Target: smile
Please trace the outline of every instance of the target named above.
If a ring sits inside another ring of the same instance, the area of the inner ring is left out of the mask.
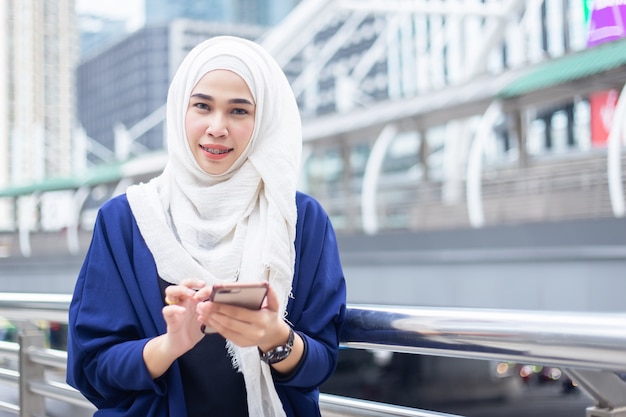
[[[211,147],[211,148],[200,145],[200,146],[204,151],[215,155],[219,155],[227,153],[233,150],[230,148],[215,148]]]

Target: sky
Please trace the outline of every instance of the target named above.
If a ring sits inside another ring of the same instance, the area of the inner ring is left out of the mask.
[[[76,0],[76,9],[78,13],[93,14],[118,19],[126,20],[129,30],[137,29],[143,24],[143,14],[144,0],[108,0],[104,1],[82,0]]]

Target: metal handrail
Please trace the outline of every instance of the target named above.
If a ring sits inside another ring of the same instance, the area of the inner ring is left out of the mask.
[[[611,371],[626,371],[626,313],[580,313],[572,312],[500,310],[492,309],[392,307],[370,306],[350,306],[341,342],[348,347],[474,359],[495,360]]]
[[[34,321],[44,319],[51,321],[56,321],[62,323],[67,323],[67,315],[72,295],[62,294],[15,293],[7,292],[5,293],[0,293],[0,316],[19,321]]]
[[[562,367],[569,375],[575,375],[578,383],[596,400],[598,413],[588,409],[587,416],[618,416],[626,407],[626,385],[616,372],[626,372],[626,313],[590,313],[488,309],[355,305],[349,305],[341,340],[342,346],[351,348],[383,350],[396,352],[473,359],[508,361]],[[434,417],[451,415],[324,394],[320,398],[322,408],[327,416],[393,416]],[[46,318],[50,312],[65,312],[61,317],[67,317],[70,298],[66,296],[34,294],[0,293],[0,310],[11,321],[12,313],[22,321],[26,309],[33,317]],[[20,375],[20,383],[28,388],[30,394],[64,401],[78,406],[92,408],[91,404],[64,382],[50,381],[42,376],[25,382]],[[20,347],[22,361],[26,358],[34,366],[65,370],[66,352],[29,344]],[[17,349],[11,342],[1,342],[0,353],[14,355]],[[16,375],[9,372],[0,379],[10,380]]]
[[[386,404],[364,400],[358,400],[350,398],[327,394],[320,394],[320,402],[324,411],[324,416],[359,417],[459,417],[455,415],[426,410],[422,410],[406,407]]]
[[[572,312],[425,307],[359,305],[351,304],[348,309],[341,343],[346,347],[387,350],[401,352],[461,357],[475,359],[505,360],[561,366],[589,368],[626,372],[626,313]],[[54,312],[68,311],[70,296],[36,294],[0,293],[0,311],[9,319],[25,317],[19,310],[29,310],[29,314],[40,319]],[[34,349],[34,355],[41,356],[42,352]],[[56,359],[57,364],[63,360]]]

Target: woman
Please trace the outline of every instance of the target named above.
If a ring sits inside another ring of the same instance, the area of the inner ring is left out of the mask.
[[[313,198],[296,191],[301,150],[301,126],[295,98],[281,69],[266,51],[253,42],[233,37],[216,37],[202,43],[189,53],[174,76],[167,99],[167,133],[169,160],[162,174],[148,183],[129,187],[126,194],[114,198],[100,208],[89,250],[79,275],[69,313],[68,382],[98,407],[97,416],[319,416],[318,386],[334,372],[345,305],[345,286],[333,229],[325,212]],[[208,301],[214,283],[270,281],[264,307],[254,310]]]

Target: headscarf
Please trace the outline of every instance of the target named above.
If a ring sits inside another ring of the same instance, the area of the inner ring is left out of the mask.
[[[280,314],[284,315],[294,273],[296,209],[295,199],[302,145],[301,121],[294,95],[282,70],[268,52],[254,42],[230,36],[220,36],[204,41],[189,52],[178,69],[169,88],[167,103],[167,139],[169,158],[163,173],[148,183],[131,186],[127,191],[128,201],[141,233],[155,260],[159,276],[170,283],[176,284],[187,278],[201,278],[209,285],[220,282],[269,280],[280,299]],[[203,75],[215,69],[225,69],[236,73],[246,82],[257,106],[252,136],[246,149],[229,170],[219,175],[210,175],[202,170],[193,155],[186,137],[184,123],[191,92]],[[235,367],[243,373],[247,392],[249,413],[255,416],[285,416],[282,405],[274,387],[269,365],[261,362],[256,347],[242,348],[227,340],[227,346]]]

